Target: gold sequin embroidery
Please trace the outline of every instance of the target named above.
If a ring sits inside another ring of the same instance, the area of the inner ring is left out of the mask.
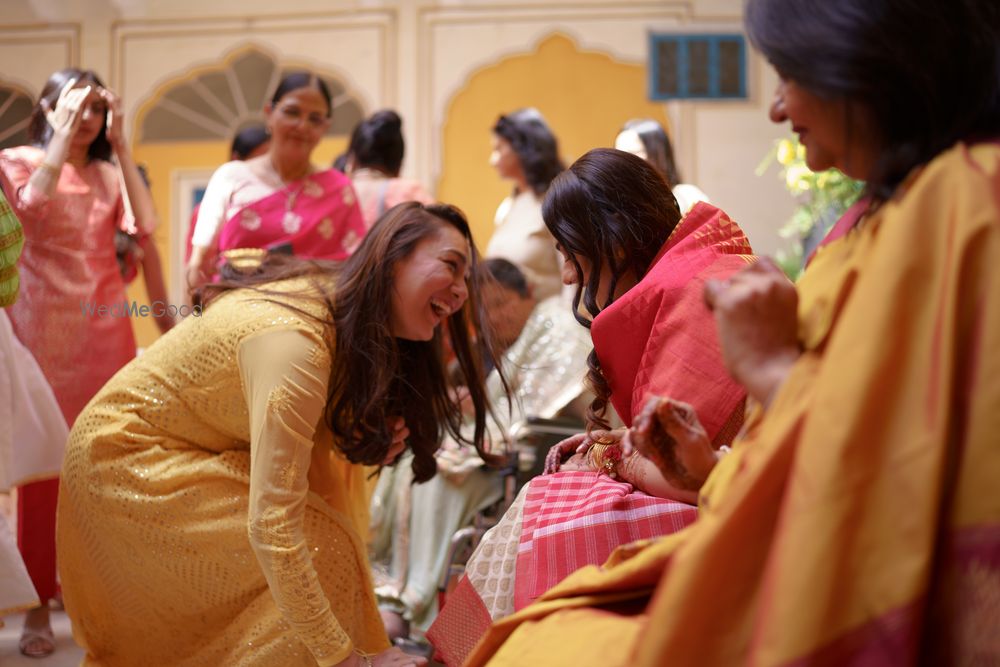
[[[279,385],[271,390],[268,397],[268,406],[270,410],[277,412],[287,411],[292,406],[293,398],[291,391],[284,385]]]

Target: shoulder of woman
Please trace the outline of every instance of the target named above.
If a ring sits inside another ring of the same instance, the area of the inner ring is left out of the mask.
[[[297,330],[326,339],[331,328],[327,321],[332,317],[322,299],[307,279],[294,278],[261,286],[269,292],[262,293],[251,290],[237,290],[220,298],[218,303],[210,305],[209,309],[218,308],[215,315],[226,317],[231,315],[239,319],[247,328],[248,333],[272,328]]]
[[[252,161],[231,160],[218,167],[212,177],[219,176],[230,178],[237,178],[246,176],[254,173]]]
[[[393,187],[397,189],[400,193],[405,193],[410,199],[427,203],[433,201],[433,199],[424,187],[422,183],[414,179],[396,178],[391,181]]]
[[[352,185],[352,179],[339,170],[329,167],[321,167],[313,172],[311,176],[325,183],[337,186]]]

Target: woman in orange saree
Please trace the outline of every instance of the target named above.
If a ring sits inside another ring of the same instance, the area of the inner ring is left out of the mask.
[[[830,3],[781,0],[750,0],[746,14],[748,35],[782,75],[770,115],[775,122],[789,121],[806,146],[809,165],[816,170],[835,166],[867,182],[872,206],[858,225],[820,250],[795,289],[783,281],[770,263],[761,263],[708,290],[729,368],[757,402],[744,433],[702,487],[699,521],[671,537],[619,549],[602,568],[584,568],[544,595],[541,601],[496,624],[466,664],[735,665],[994,664],[1000,657],[1000,496],[994,491],[1000,468],[996,443],[1000,420],[1000,124],[998,9],[986,3],[883,0]]]

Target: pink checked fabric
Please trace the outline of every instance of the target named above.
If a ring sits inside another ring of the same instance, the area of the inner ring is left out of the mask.
[[[616,547],[633,541],[675,533],[695,520],[698,512],[694,506],[651,496],[635,490],[633,486],[596,473],[571,471],[541,476],[532,481],[525,500],[522,529],[516,565],[514,600],[515,610],[520,610],[574,571],[586,565],[604,562]]]

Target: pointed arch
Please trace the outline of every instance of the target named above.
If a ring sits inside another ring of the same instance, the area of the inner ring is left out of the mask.
[[[137,113],[138,141],[143,143],[228,140],[245,125],[263,120],[263,109],[270,95],[285,74],[298,69],[311,69],[329,86],[333,103],[333,121],[326,136],[345,136],[364,116],[364,108],[358,96],[352,93],[338,76],[331,72],[290,62],[281,62],[278,57],[265,48],[255,44],[247,44],[229,53],[220,62],[191,70],[160,85],[140,107]]]
[[[35,104],[34,95],[26,89],[10,82],[0,80],[0,149],[21,145],[28,143],[28,136],[27,132],[31,114]]]
[[[490,130],[500,114],[531,106],[540,110],[558,138],[562,157],[568,164],[591,148],[612,145],[618,131],[626,120],[636,117],[649,117],[657,120],[670,132],[665,104],[650,101],[647,97],[647,69],[645,63],[623,62],[604,52],[581,49],[574,39],[558,30],[541,38],[533,49],[501,58],[495,63],[472,71],[464,86],[449,100],[442,130],[442,167],[437,186],[438,198],[462,207],[469,216],[478,246],[484,248],[492,234],[494,213],[499,203],[510,191],[510,184],[502,182],[488,164],[490,149]]]

